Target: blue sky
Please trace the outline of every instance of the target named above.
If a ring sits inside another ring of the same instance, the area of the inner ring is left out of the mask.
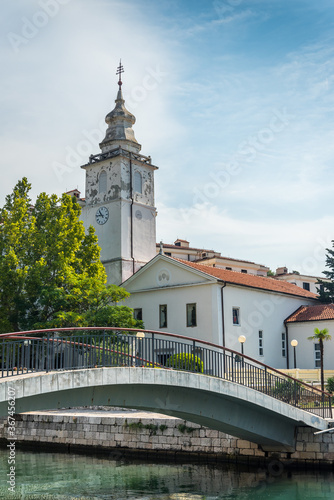
[[[325,268],[325,249],[334,237],[334,37],[333,32],[334,6],[332,1],[283,0],[160,0],[15,0],[4,0],[1,4],[1,39],[0,54],[2,66],[0,128],[2,180],[0,187],[1,204],[19,178],[26,175],[33,186],[33,196],[42,191],[61,193],[77,186],[84,193],[84,173],[80,167],[91,153],[99,153],[98,143],[105,129],[104,117],[113,107],[117,90],[115,70],[121,57],[125,68],[123,90],[127,108],[136,115],[135,133],[144,154],[151,155],[154,163],[160,167],[156,173],[157,239],[169,243],[179,237],[188,239],[192,246],[215,249],[223,255],[262,263],[272,268],[283,265],[306,274],[317,275]]]

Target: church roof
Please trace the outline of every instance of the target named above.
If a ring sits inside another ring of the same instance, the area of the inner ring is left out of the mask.
[[[249,287],[264,290],[282,293],[312,299],[316,299],[318,296],[314,293],[301,288],[288,282],[276,280],[270,277],[263,277],[214,267],[174,258],[173,260],[180,262],[190,267],[214,277],[227,283]]]
[[[334,320],[334,304],[318,304],[320,305],[308,306],[302,306],[298,309],[285,320],[287,323],[302,322],[313,321]]]

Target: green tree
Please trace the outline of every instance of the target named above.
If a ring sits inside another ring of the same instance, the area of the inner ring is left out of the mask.
[[[324,390],[324,368],[323,363],[324,353],[324,349],[323,342],[326,341],[331,340],[331,335],[329,335],[327,327],[326,329],[320,330],[318,328],[314,328],[314,335],[309,337],[308,336],[308,340],[318,341],[320,346],[320,357],[321,379],[321,388],[323,392]]]
[[[81,209],[75,198],[64,194],[60,198],[55,195],[40,194],[33,206],[29,194],[31,187],[26,178],[22,178],[6,198],[4,206],[0,211],[1,224],[0,229],[0,331],[5,332],[36,328],[71,326],[108,326],[141,327],[142,323],[133,320],[132,309],[116,304],[130,296],[125,290],[114,285],[106,286],[106,274],[100,259],[100,250],[94,230],[91,226],[86,234],[80,216]]]
[[[333,249],[326,249],[327,252],[326,257],[326,266],[329,270],[322,271],[326,278],[332,280],[329,282],[318,279],[317,285],[320,285],[318,289],[319,296],[319,300],[323,303],[334,303],[334,240],[332,240]]]

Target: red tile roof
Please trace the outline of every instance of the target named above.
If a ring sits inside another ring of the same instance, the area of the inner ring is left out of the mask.
[[[270,277],[263,277],[239,272],[222,269],[179,259],[173,258],[175,260],[223,281],[229,283],[254,288],[288,294],[290,295],[316,299],[318,296],[311,292],[303,289],[297,286],[287,282],[274,279]]]
[[[329,320],[334,319],[334,304],[318,304],[320,305],[308,306],[302,306],[298,309],[285,320],[289,323],[298,322],[314,321]]]

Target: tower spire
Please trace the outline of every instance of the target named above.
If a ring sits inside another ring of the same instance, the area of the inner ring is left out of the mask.
[[[118,89],[117,96],[115,101],[116,105],[114,109],[106,116],[105,120],[108,125],[105,138],[103,140],[100,144],[101,149],[103,153],[113,148],[120,146],[133,152],[139,152],[141,148],[134,136],[134,132],[132,128],[136,120],[133,114],[130,113],[125,107],[125,102],[122,93],[122,73],[124,73],[124,68],[120,59],[120,61],[115,74],[118,75]]]

